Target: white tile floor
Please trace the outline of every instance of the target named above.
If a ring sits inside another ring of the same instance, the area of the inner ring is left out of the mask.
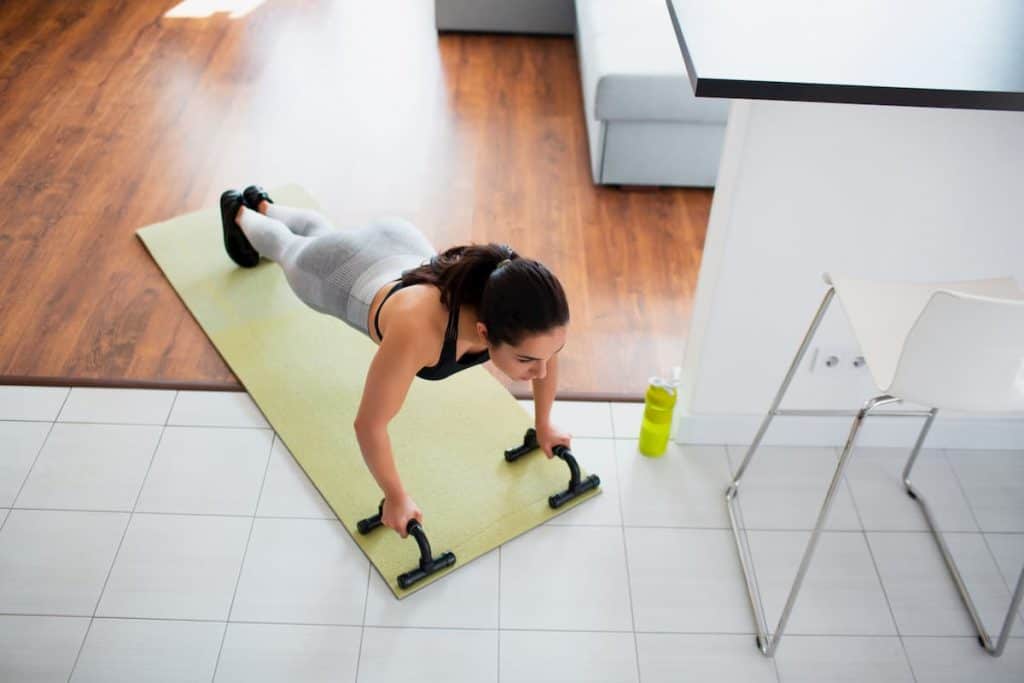
[[[409,681],[726,681],[791,683],[797,681],[1024,681],[1024,622],[1000,660],[984,655],[917,508],[899,488],[900,449],[863,449],[856,454],[776,659],[764,659],[754,648],[754,628],[721,494],[744,449],[675,446],[660,460],[637,455],[638,405],[558,403],[553,418],[575,437],[574,451],[587,469],[601,473],[605,495],[512,541],[405,601],[395,600],[245,394],[17,387],[0,386],[0,681]],[[1024,557],[1024,452],[925,451],[916,478],[950,532],[947,538],[990,629],[998,628]],[[776,619],[837,453],[829,448],[770,448],[752,465],[741,499],[760,587],[772,622]]]

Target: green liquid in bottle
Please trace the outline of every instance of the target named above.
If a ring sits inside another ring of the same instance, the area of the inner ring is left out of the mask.
[[[673,412],[677,397],[675,387],[652,382],[645,395],[645,407],[642,421],[638,447],[640,452],[645,455],[654,457],[662,455],[666,451],[671,429]]]

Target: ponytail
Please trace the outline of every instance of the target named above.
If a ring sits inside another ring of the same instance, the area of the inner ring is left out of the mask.
[[[403,286],[426,283],[439,287],[442,302],[450,311],[462,306],[471,307],[488,329],[488,336],[492,343],[517,345],[526,334],[544,332],[569,321],[568,305],[562,286],[554,275],[539,262],[521,257],[507,245],[489,243],[453,247],[435,256],[425,265],[406,271],[402,275]]]

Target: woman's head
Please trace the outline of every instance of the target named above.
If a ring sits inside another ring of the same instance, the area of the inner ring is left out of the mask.
[[[564,290],[556,277],[542,264],[535,260],[519,257],[508,245],[490,244],[453,247],[432,258],[428,264],[403,273],[403,284],[430,283],[440,288],[442,303],[451,309],[457,306],[466,306],[474,310],[478,319],[477,330],[487,341],[491,358],[496,366],[513,379],[530,379],[544,377],[547,362],[564,344],[569,312]]]

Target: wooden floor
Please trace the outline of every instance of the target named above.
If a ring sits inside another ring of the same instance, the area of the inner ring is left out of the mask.
[[[257,183],[270,187],[294,181],[308,188],[340,227],[384,215],[400,215],[415,222],[439,249],[468,241],[501,241],[547,264],[564,281],[572,312],[569,342],[563,354],[559,398],[639,398],[650,374],[681,362],[711,200],[710,190],[665,189],[638,193],[592,185],[575,48],[572,38],[452,34],[436,35],[430,2],[223,0],[222,5],[256,6],[244,13],[175,17],[197,2],[19,0],[0,4],[0,376],[0,383],[242,389],[133,233],[141,226],[214,205],[223,189]],[[529,386],[508,384],[518,396],[529,395]]]

